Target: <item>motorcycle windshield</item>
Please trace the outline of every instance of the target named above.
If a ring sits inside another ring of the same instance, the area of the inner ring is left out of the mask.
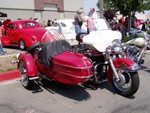
[[[111,29],[107,21],[103,18],[98,18],[100,19],[90,19],[89,24],[92,26],[89,26],[89,31],[90,31],[88,35],[84,36],[82,40],[83,40],[84,43],[91,45],[97,49],[97,50],[101,52],[105,52],[107,47],[112,45],[112,42],[117,39],[119,39],[121,42],[122,36],[122,35],[119,31],[115,31],[111,30]]]
[[[107,20],[103,17],[98,18],[86,17],[87,21],[87,29],[89,29],[89,33],[94,32],[92,31],[97,32],[98,31],[111,29],[111,28]]]

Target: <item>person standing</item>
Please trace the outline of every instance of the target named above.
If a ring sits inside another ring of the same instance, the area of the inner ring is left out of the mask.
[[[94,26],[94,19],[97,19],[98,17],[96,13],[94,8],[92,8],[94,7],[90,8],[90,10],[88,14],[89,20],[88,18],[87,25],[87,32],[89,35],[90,31],[91,31],[95,29]]]
[[[47,22],[47,26],[52,26],[52,21],[49,19]]]
[[[83,18],[81,17],[81,13],[82,13],[80,9],[78,10],[77,11],[77,12],[75,16],[74,15],[75,27],[75,33],[77,34],[81,32],[81,27],[83,23]]]
[[[0,54],[3,55],[4,55],[4,52],[1,40],[2,34],[2,32],[3,26],[0,26]]]
[[[0,39],[0,54],[3,55],[4,55],[4,52],[3,47]]]
[[[94,18],[97,19],[98,17],[95,11],[95,8],[91,7],[93,8],[90,8],[90,10],[88,14],[88,15],[90,18]]]
[[[135,15],[135,13],[133,13],[131,17],[131,28],[136,28],[137,18]]]

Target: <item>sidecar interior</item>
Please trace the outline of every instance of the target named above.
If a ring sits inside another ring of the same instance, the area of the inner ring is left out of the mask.
[[[66,50],[70,50],[71,48],[70,44],[66,41],[64,40],[58,40],[48,43],[43,44],[42,47],[41,51],[39,51],[38,56],[40,62],[45,65],[49,67],[51,66],[51,60],[52,56],[54,56]]]

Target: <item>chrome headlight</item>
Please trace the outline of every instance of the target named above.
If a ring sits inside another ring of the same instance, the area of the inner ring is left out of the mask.
[[[113,39],[112,46],[121,46],[121,40],[117,39],[116,39],[114,41]]]
[[[106,48],[106,52],[109,53],[113,52],[112,51],[112,47],[110,46]]]
[[[117,53],[121,53],[122,51],[121,41],[119,39],[115,39],[112,43],[113,49],[113,51]]]
[[[122,47],[118,46],[114,46],[116,47],[113,47],[114,52],[119,53],[123,52],[122,51]]]
[[[123,44],[121,45],[123,50],[126,50],[127,46],[125,43],[121,43]]]

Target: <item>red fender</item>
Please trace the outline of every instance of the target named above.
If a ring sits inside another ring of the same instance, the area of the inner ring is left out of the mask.
[[[37,74],[37,67],[35,62],[31,54],[27,52],[23,52],[25,53],[20,53],[19,58],[17,59],[22,60],[23,60],[25,64],[26,68],[26,72],[28,76],[36,76]]]
[[[134,66],[135,66],[136,63],[132,60],[129,58],[117,58],[113,60],[113,63],[116,69],[117,69],[122,65],[123,65],[127,68],[126,69],[130,71],[132,68]],[[111,68],[112,67],[109,67],[108,72],[108,81],[110,81],[111,82],[113,74],[113,72]],[[140,67],[136,67],[135,70],[132,70],[133,71],[137,71],[139,68]],[[138,66],[137,64],[136,66]]]
[[[1,41],[3,46],[8,45],[9,45],[10,42],[10,38],[6,36],[2,36],[1,39]]]
[[[129,58],[117,58],[113,60],[114,65],[117,70],[119,66],[120,68],[120,65],[125,65],[127,69],[128,67],[129,69],[133,67],[132,66],[136,63],[134,61]]]

